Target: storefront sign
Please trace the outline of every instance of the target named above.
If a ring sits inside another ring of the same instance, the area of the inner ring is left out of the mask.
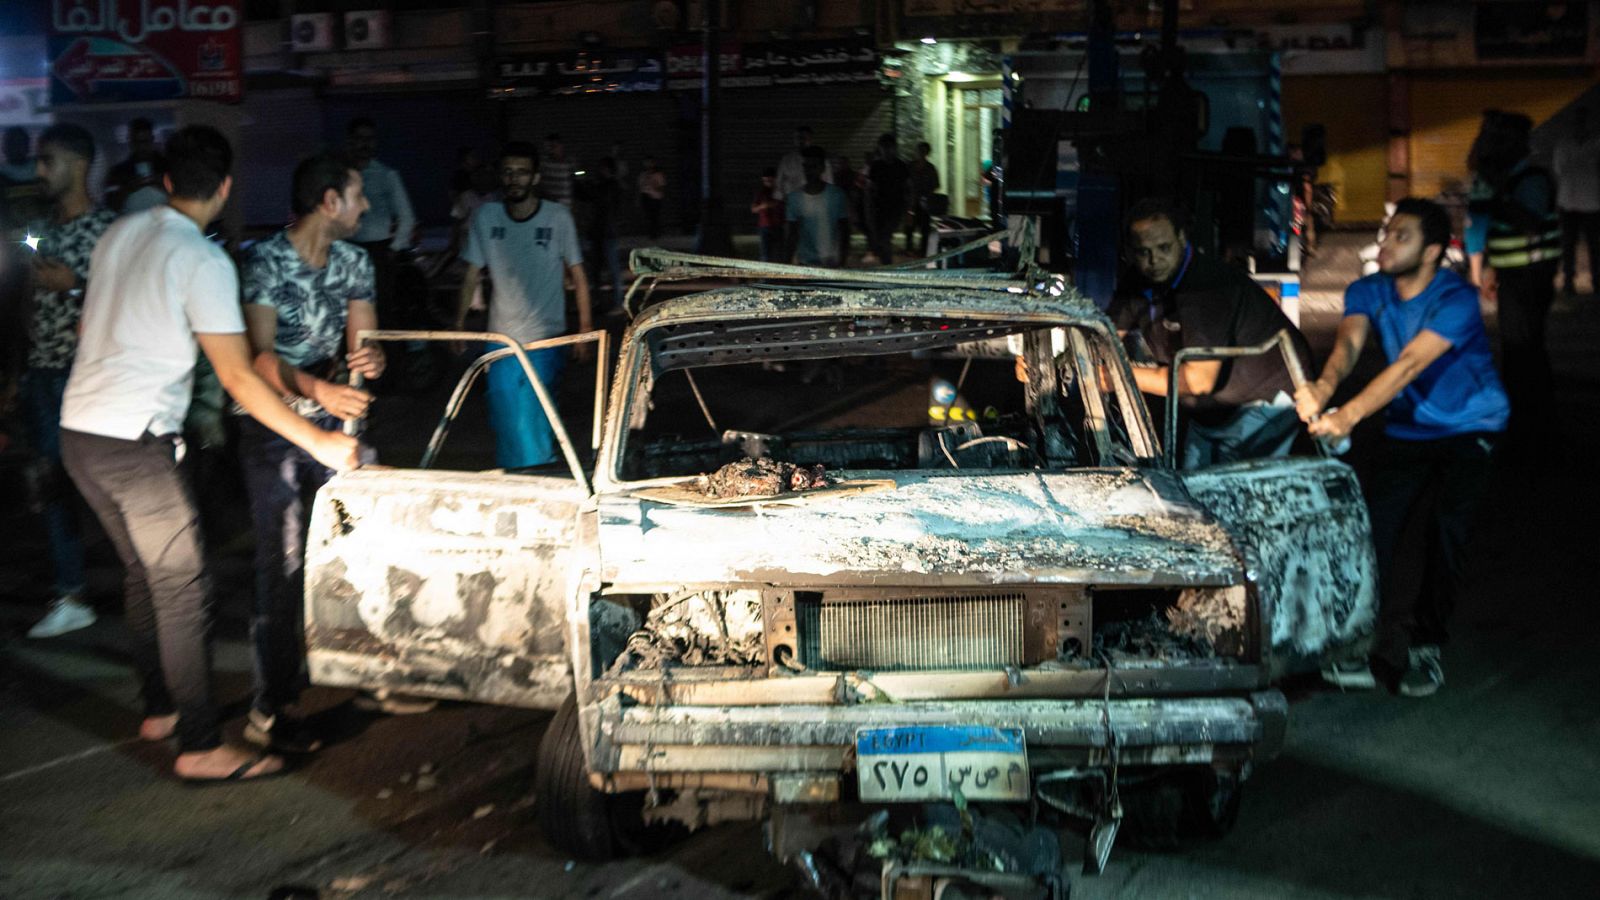
[[[1588,49],[1589,27],[1589,4],[1585,2],[1552,3],[1536,2],[1481,3],[1477,5],[1474,35],[1477,55],[1480,60],[1583,60]]]
[[[495,86],[491,90],[491,97],[506,98],[661,91],[664,87],[661,55],[648,51],[584,51],[566,54],[517,56],[501,59],[496,66]]]
[[[498,60],[491,98],[509,98],[698,89],[702,83],[703,51],[697,46],[680,46],[663,54],[653,51],[581,51],[575,54],[510,57]],[[877,82],[881,61],[870,40],[865,38],[830,41],[753,44],[723,43],[719,49],[719,84],[725,88]]]
[[[1347,24],[1268,26],[1254,31],[1256,49],[1279,53],[1285,75],[1380,73],[1385,69],[1385,41],[1382,32],[1375,29],[1359,29]]]
[[[49,124],[51,120],[46,108],[48,99],[48,86],[45,78],[18,78],[14,79],[0,79],[0,126],[9,127],[13,125],[32,126],[41,126]]]
[[[52,103],[147,101],[189,97],[237,102],[243,93],[239,23],[243,21],[239,0],[52,0],[48,48]]]
[[[731,88],[759,87],[808,84],[875,83],[882,63],[870,40],[863,38],[831,41],[723,45],[720,49],[720,85]],[[696,47],[673,48],[667,55],[668,88],[673,89],[696,89],[701,83],[703,51]]]

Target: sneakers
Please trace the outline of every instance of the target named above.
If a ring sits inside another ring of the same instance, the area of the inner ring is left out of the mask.
[[[1435,694],[1444,684],[1441,650],[1437,645],[1424,645],[1411,648],[1409,652],[1409,667],[1400,680],[1398,691],[1400,695],[1408,697],[1426,697]]]
[[[55,637],[93,625],[97,620],[97,616],[91,607],[84,603],[76,595],[67,595],[53,601],[49,612],[27,632],[27,638],[39,639]]]
[[[321,749],[323,740],[301,720],[281,713],[268,714],[252,707],[248,714],[244,735],[246,740],[261,747],[286,753],[311,753]]]
[[[1346,690],[1371,690],[1378,686],[1367,660],[1337,662],[1324,667],[1321,672],[1323,680],[1327,683]]]
[[[355,707],[364,711],[385,713],[391,715],[410,715],[430,712],[438,706],[438,701],[434,699],[394,693],[385,688],[357,695],[352,702]]]

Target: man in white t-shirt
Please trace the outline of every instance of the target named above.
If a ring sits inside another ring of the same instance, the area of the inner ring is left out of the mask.
[[[225,389],[254,419],[303,448],[322,464],[340,472],[358,466],[355,438],[320,429],[291,410],[254,370],[240,305],[237,273],[225,252],[206,238],[202,229],[219,215],[231,191],[232,148],[216,129],[196,125],[178,131],[167,145],[167,204],[125,217],[110,227],[93,252],[79,346],[63,401],[61,443],[64,466],[103,526],[124,565],[126,618],[135,635],[135,659],[143,681],[145,712],[139,736],[151,741],[178,735],[177,777],[194,782],[255,779],[282,771],[283,759],[222,744],[218,709],[211,694],[209,586],[193,494],[178,466],[183,454],[182,425],[189,404],[197,350],[203,351]]]
[[[540,199],[536,191],[540,176],[538,151],[526,142],[512,142],[502,150],[501,169],[504,201],[485,204],[472,217],[462,258],[469,265],[463,279],[455,323],[459,330],[486,268],[494,283],[489,308],[489,329],[527,343],[568,333],[564,280],[569,277],[574,285],[580,332],[592,329],[590,294],[574,222],[568,207]],[[506,358],[491,366],[487,375],[490,420],[496,435],[497,464],[508,469],[544,465],[558,459],[551,426],[518,361]],[[528,352],[537,376],[552,394],[565,362],[565,348],[558,347]]]
[[[843,190],[822,180],[827,154],[819,147],[807,147],[804,153],[804,167],[805,181],[799,189],[789,192],[786,199],[787,242],[784,261],[810,266],[841,267],[846,260],[849,236],[848,221],[848,200]]]

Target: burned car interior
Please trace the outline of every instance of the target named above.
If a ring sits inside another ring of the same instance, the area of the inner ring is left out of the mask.
[[[1081,378],[1072,354],[1057,355],[1051,381],[1058,389],[1048,395],[1018,379],[1016,359],[1028,334],[1048,342],[1052,331],[1003,321],[886,315],[845,319],[836,316],[666,325],[648,332],[643,349],[647,361],[640,376],[649,401],[636,404],[623,447],[621,481],[637,481],[712,472],[743,457],[784,459],[799,465],[821,465],[827,470],[1060,469],[1131,464],[1136,460],[1116,396]],[[1100,343],[1099,336],[1085,333],[1079,338],[1087,348]],[[1096,392],[1097,406],[1086,402],[1085,387]],[[1090,410],[1103,407],[1108,414],[1093,417]],[[1067,343],[1060,329],[1055,341]]]

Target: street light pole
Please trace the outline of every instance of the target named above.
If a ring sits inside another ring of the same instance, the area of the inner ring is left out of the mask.
[[[730,230],[714,179],[720,168],[720,151],[718,109],[720,70],[719,33],[721,0],[704,0],[702,6],[703,54],[700,123],[701,162],[700,173],[701,203],[696,240],[696,252],[709,255],[731,256],[733,251]]]

